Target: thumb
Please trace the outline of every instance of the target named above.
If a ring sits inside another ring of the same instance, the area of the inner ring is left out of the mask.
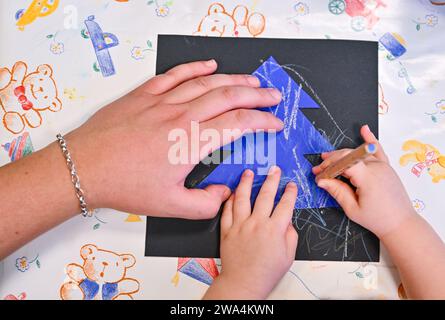
[[[319,187],[327,191],[339,204],[344,210],[347,215],[351,218],[351,214],[352,215],[358,211],[359,207],[357,197],[355,193],[349,185],[340,180],[336,179],[321,179],[318,183]]]
[[[231,194],[231,190],[225,185],[210,185],[203,189],[188,189],[184,188],[182,192],[177,196],[175,202],[180,203],[180,211],[181,217],[188,219],[210,219],[216,216],[223,202],[227,200]]]
[[[374,143],[378,145],[377,151],[374,156],[378,159],[387,163],[389,163],[389,160],[383,149],[381,145],[374,134],[373,134],[368,125],[364,125],[360,130],[361,135],[365,142],[368,143]]]

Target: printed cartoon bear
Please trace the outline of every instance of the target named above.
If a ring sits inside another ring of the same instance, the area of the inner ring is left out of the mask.
[[[419,176],[425,168],[431,177],[432,175],[432,181],[437,184],[441,179],[445,179],[445,155],[442,155],[438,149],[431,145],[420,142],[416,140],[408,140],[403,144],[402,149],[408,153],[402,155],[399,161],[401,166],[405,166],[411,162],[415,163],[411,171],[414,175]]]
[[[87,244],[81,248],[80,254],[84,262],[82,266],[74,263],[67,265],[66,272],[70,280],[62,285],[60,291],[60,295],[63,300],[124,300],[133,299],[132,295],[139,291],[139,282],[135,279],[126,277],[127,269],[132,267],[136,262],[135,256],[128,254],[118,254],[111,251],[100,249],[95,245],[91,244]]]
[[[236,6],[231,14],[228,13],[223,5],[219,3],[210,4],[207,15],[202,20],[199,25],[198,30],[193,34],[203,36],[223,36],[223,35],[236,37],[249,36],[255,37],[259,35],[264,31],[266,23],[265,17],[262,14],[255,12],[249,15],[249,11],[247,7],[240,5]]]
[[[18,61],[13,67],[11,72],[8,68],[0,68],[0,116],[6,129],[12,133],[19,134],[24,130],[26,125],[32,128],[38,128],[42,123],[42,117],[41,112],[47,110],[54,112],[60,111],[62,107],[62,103],[58,96],[58,92],[56,84],[53,77],[53,70],[49,65],[45,64],[38,66],[36,71],[27,74],[28,68],[24,62]]]

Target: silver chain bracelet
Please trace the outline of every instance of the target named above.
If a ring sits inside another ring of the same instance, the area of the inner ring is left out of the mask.
[[[57,139],[60,146],[63,154],[66,160],[67,165],[71,175],[71,179],[74,186],[76,195],[80,202],[81,212],[82,216],[87,217],[91,217],[92,213],[88,210],[83,190],[81,189],[80,180],[74,163],[68,150],[67,145],[65,140],[61,134],[57,134]]]

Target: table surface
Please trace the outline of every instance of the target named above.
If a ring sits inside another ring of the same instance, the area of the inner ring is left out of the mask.
[[[26,63],[30,77],[42,64],[51,66],[53,83],[47,78],[48,88],[62,104],[59,112],[41,111],[42,123],[36,128],[25,127],[19,134],[13,134],[0,124],[0,164],[5,164],[43,147],[55,139],[57,132],[66,133],[80,125],[98,109],[147,80],[155,73],[157,34],[197,34],[217,36],[233,36],[368,40],[391,39],[390,43],[381,40],[379,54],[379,74],[380,96],[378,104],[380,137],[393,165],[407,188],[416,210],[430,222],[441,236],[445,237],[445,214],[442,206],[445,187],[445,167],[436,161],[441,151],[445,153],[445,25],[445,8],[431,5],[427,0],[404,1],[400,0],[369,1],[363,0],[308,0],[302,1],[220,0],[221,4],[209,10],[213,1],[183,0],[135,0],[55,1],[55,7],[48,7],[45,14],[35,15],[32,6],[36,1],[27,0],[13,1],[0,0],[0,28],[2,43],[0,47],[0,67],[11,69],[18,60]],[[33,299],[60,299],[60,287],[67,281],[66,266],[71,263],[83,264],[80,251],[85,244],[93,244],[111,254],[132,254],[137,262],[126,270],[126,276],[139,281],[139,290],[131,296],[135,299],[199,299],[207,288],[206,282],[215,276],[214,266],[219,267],[219,261],[190,260],[178,271],[178,258],[144,258],[145,232],[145,218],[100,208],[92,218],[76,217],[36,239],[7,258],[0,263],[0,298]],[[381,299],[399,299],[401,283],[396,270],[382,247],[381,261],[377,263],[327,262],[312,261],[296,262],[272,294],[271,298],[294,299],[364,298]],[[106,43],[114,68],[109,77],[104,77],[97,61],[110,65],[104,58],[95,55],[90,35],[85,28],[85,20],[92,15],[105,33],[115,34],[120,44],[112,47],[113,37],[109,35]],[[224,35],[211,30],[215,8],[220,12],[216,18],[229,24]],[[247,23],[230,17],[237,5],[235,17],[248,10]],[[228,33],[235,20],[237,34]],[[115,148],[125,147],[125,141],[118,141]],[[0,88],[0,100],[6,95]],[[401,48],[407,51],[399,56]]]

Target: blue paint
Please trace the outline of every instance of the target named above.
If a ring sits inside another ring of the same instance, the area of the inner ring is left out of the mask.
[[[88,18],[85,22],[89,35],[95,51],[101,72],[104,77],[106,77],[116,74],[115,70],[111,56],[108,49],[117,46],[119,42],[118,38],[114,34],[108,33],[104,33],[98,23],[94,21],[95,17],[93,15],[88,17]],[[107,39],[111,40],[111,42],[107,43]]]
[[[384,46],[391,54],[394,58],[397,58],[401,56],[407,51],[405,47],[390,33],[385,33],[379,40],[380,44]]]
[[[181,267],[180,272],[189,276],[194,279],[204,283],[208,285],[212,284],[213,280],[212,276],[208,274],[206,270],[194,259],[190,259],[185,265]]]
[[[100,284],[87,278],[86,278],[79,285],[82,290],[84,294],[84,300],[92,300],[96,297],[99,292]],[[103,283],[102,286],[102,300],[111,300],[118,295],[118,283]]]
[[[293,181],[300,187],[295,209],[310,208],[338,207],[337,203],[328,193],[317,186],[312,171],[312,165],[305,159],[304,154],[317,154],[335,149],[329,142],[311,123],[301,111],[301,109],[319,109],[318,105],[283,69],[271,56],[263,65],[253,73],[260,79],[261,87],[275,87],[282,92],[283,99],[279,105],[268,108],[262,108],[261,110],[272,113],[284,122],[284,130],[276,134],[265,135],[264,141],[259,141],[255,135],[248,135],[223,148],[223,150],[235,150],[232,156],[226,157],[224,161],[198,185],[200,189],[212,184],[225,184],[235,191],[243,171],[250,168],[255,174],[254,183],[252,191],[252,203],[256,197],[262,184],[267,176],[257,174],[261,172],[267,172],[267,168],[276,164],[282,169],[282,175],[276,200],[277,202],[288,182]],[[269,142],[276,142],[276,163],[270,161],[262,162],[256,157],[251,165],[246,160],[259,149],[264,151]],[[242,144],[242,148],[235,149],[235,143]]]

